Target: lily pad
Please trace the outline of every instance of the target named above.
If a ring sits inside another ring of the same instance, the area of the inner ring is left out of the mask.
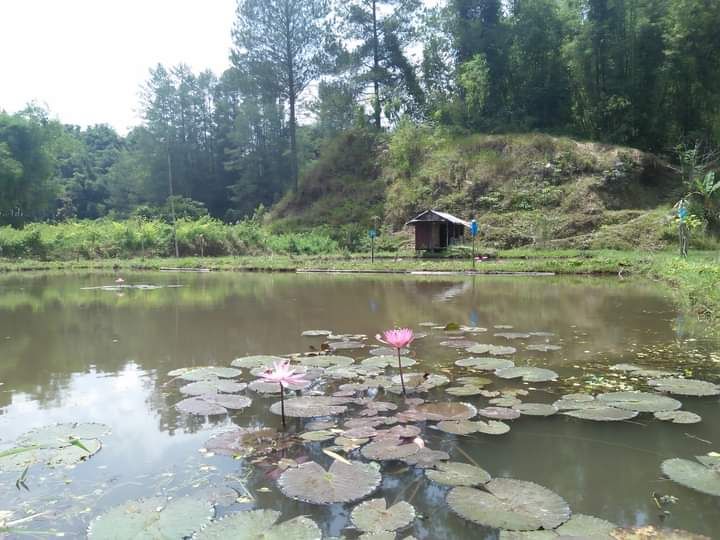
[[[315,522],[303,515],[278,524],[281,512],[264,509],[239,512],[227,515],[222,518],[211,523],[193,536],[194,540],[256,540],[261,538],[265,540],[321,540],[322,532]]]
[[[302,396],[304,397],[285,399],[285,416],[290,417],[307,418],[325,416],[331,416],[344,413],[347,409],[347,399],[341,398],[322,396]],[[281,415],[281,402],[276,402],[271,405],[270,410],[273,414]]]
[[[687,411],[674,410],[676,411],[669,411],[655,412],[654,415],[656,419],[677,424],[694,424],[702,421],[702,417],[694,413]]]
[[[18,446],[38,446],[54,448],[69,447],[74,439],[87,440],[94,439],[98,439],[110,433],[110,428],[108,425],[99,423],[59,423],[35,428],[21,435],[17,440]]]
[[[559,411],[554,405],[539,403],[522,403],[512,407],[514,410],[519,411],[522,415],[533,416],[550,416],[555,414]]]
[[[296,363],[303,366],[308,367],[331,368],[331,367],[342,368],[352,365],[356,361],[352,358],[347,356],[331,355],[318,355],[314,356],[304,356],[295,359]]]
[[[231,366],[241,368],[245,368],[250,369],[260,367],[272,367],[275,362],[283,362],[287,361],[287,358],[277,356],[265,355],[253,355],[251,356],[237,358],[231,362]]]
[[[512,420],[520,417],[521,413],[518,411],[510,408],[504,407],[485,407],[477,411],[479,415],[488,418],[499,420]]]
[[[97,453],[102,447],[101,441],[95,439],[83,440],[82,444],[84,448],[74,445],[58,448],[48,454],[47,458],[43,461],[50,467],[70,467],[88,459]]]
[[[413,442],[407,443],[403,443],[401,439],[383,439],[372,442],[362,447],[361,452],[364,457],[371,460],[384,461],[400,460],[418,452],[421,448]]]
[[[188,496],[175,499],[169,501],[161,497],[126,502],[109,510],[92,521],[88,529],[88,538],[92,540],[104,540],[175,539],[188,537],[212,519],[213,506],[207,501]]]
[[[301,336],[306,337],[323,337],[332,335],[333,332],[328,330],[307,330],[302,332]]]
[[[670,378],[663,378],[659,379],[652,379],[647,382],[659,391],[677,395],[703,397],[720,395],[720,386],[706,381],[692,379]]]
[[[343,340],[339,341],[334,341],[327,344],[331,350],[339,350],[360,349],[365,347],[365,344],[363,342],[351,340]]]
[[[453,339],[440,342],[440,345],[451,348],[466,349],[473,346],[478,345],[478,342],[472,340],[460,339]]]
[[[397,356],[397,350],[391,347],[377,347],[369,350],[369,354],[372,356]],[[399,351],[401,355],[405,355],[409,353],[411,349],[403,348]],[[414,338],[417,339],[417,336]]]
[[[484,434],[493,435],[501,435],[510,432],[510,426],[501,421],[489,420],[487,421],[477,421],[476,423],[477,431]]]
[[[642,527],[626,529],[627,528],[615,529],[611,534],[611,538],[618,540],[711,540],[709,537],[688,532],[688,531],[676,529],[658,529],[651,525]]]
[[[472,385],[463,385],[465,386],[445,388],[445,392],[454,396],[466,396],[479,395],[482,391],[479,387]]]
[[[647,392],[611,392],[613,393],[599,394],[596,399],[604,405],[611,406],[620,409],[641,412],[651,412],[670,411],[678,409],[682,406],[681,402],[669,397]]]
[[[505,359],[478,357],[469,357],[456,361],[454,364],[460,367],[467,367],[469,368],[487,371],[494,371],[514,367],[514,362]]]
[[[529,531],[540,529],[553,529],[570,519],[570,510],[566,501],[552,491],[531,482],[501,478],[492,480],[483,487],[488,491],[482,491],[469,487],[457,487],[452,489],[447,496],[447,501],[453,511],[465,519],[481,525],[508,530]]]
[[[521,404],[521,400],[515,397],[511,396],[502,396],[500,397],[493,398],[489,400],[489,404],[492,405],[502,407],[512,407]]]
[[[227,409],[223,406],[200,398],[201,397],[190,397],[192,398],[187,398],[175,404],[175,408],[179,411],[186,414],[193,414],[203,416],[212,416],[223,415],[227,413]]]
[[[397,356],[388,355],[386,356],[373,356],[362,360],[361,365],[364,367],[374,367],[378,368],[397,367],[398,363],[398,359]],[[401,356],[400,360],[402,367],[410,367],[416,364],[415,360],[409,357]]]
[[[426,447],[420,449],[418,452],[409,456],[402,458],[402,461],[408,464],[416,467],[425,469],[426,468],[436,467],[439,462],[449,460],[449,454],[443,451],[433,450]]]
[[[271,428],[239,428],[218,434],[210,438],[205,444],[205,448],[209,451],[217,454],[241,457],[248,457],[257,454],[262,454],[274,450],[277,446],[278,435],[277,431]]]
[[[362,498],[371,493],[377,488],[381,480],[381,475],[376,465],[357,462],[344,463],[340,461],[334,461],[329,470],[325,470],[322,466],[311,461],[301,464],[295,468],[287,469],[278,480],[278,484],[283,493],[288,497],[313,504],[328,504],[349,502]]]
[[[365,501],[357,506],[353,509],[350,518],[355,527],[361,531],[374,533],[386,531],[395,531],[405,527],[412,523],[415,518],[415,511],[413,506],[407,502],[401,501],[389,507],[384,497]]]
[[[262,394],[280,394],[280,383],[267,381],[260,379],[251,382],[248,386],[249,390]],[[298,384],[292,383],[284,385],[286,390],[296,391],[305,389],[313,383],[309,379],[307,383]]]
[[[459,435],[465,435],[477,432],[477,426],[475,422],[468,420],[457,420],[449,421],[445,420],[438,423],[435,427],[440,430],[449,433]]]
[[[439,421],[446,420],[467,420],[476,416],[478,411],[474,406],[467,403],[457,402],[441,402],[437,403],[424,403],[416,407],[416,410],[425,416],[429,420]]]
[[[511,340],[518,339],[527,339],[531,337],[530,333],[514,332],[501,332],[493,334],[496,337],[500,337]]]
[[[490,474],[482,468],[469,464],[458,462],[449,462],[447,463],[438,463],[435,470],[426,470],[425,474],[430,480],[444,485],[455,486],[475,486],[485,484],[491,480]]]
[[[610,538],[610,534],[617,526],[609,521],[593,516],[582,514],[573,514],[569,520],[555,530],[560,536],[576,537],[591,540],[606,540]]]
[[[595,407],[576,410],[571,410],[562,414],[585,420],[600,421],[620,421],[629,420],[636,417],[638,413],[637,411],[625,410],[612,407]]]
[[[706,494],[720,497],[720,472],[697,462],[679,458],[674,458],[663,461],[661,465],[662,472],[672,480],[677,483],[689,488]]]
[[[216,367],[210,366],[208,367],[198,367],[185,372],[178,377],[181,379],[194,382],[196,381],[209,380],[219,378],[234,378],[240,376],[243,372],[239,369],[228,367]]]
[[[516,348],[508,346],[499,346],[488,344],[478,344],[473,346],[466,349],[469,352],[473,354],[490,354],[494,356],[498,356],[514,354],[517,350]]]
[[[546,352],[561,350],[562,348],[561,346],[549,344],[531,344],[526,346],[526,349],[531,351]]]
[[[586,394],[568,394],[553,403],[553,406],[560,410],[577,410],[599,408],[604,407],[604,405],[595,400],[593,396]]]
[[[245,396],[226,394],[212,394],[208,395],[198,396],[203,400],[213,404],[218,405],[231,410],[240,410],[249,407],[252,403],[252,399]]]
[[[212,380],[204,380],[195,382],[182,386],[179,390],[183,395],[196,396],[215,393],[235,393],[243,391],[247,387],[247,383],[239,383],[234,381],[219,379]]]
[[[495,375],[501,378],[506,379],[522,378],[523,382],[542,382],[555,381],[560,376],[555,372],[548,369],[533,367],[512,367],[495,371]]]

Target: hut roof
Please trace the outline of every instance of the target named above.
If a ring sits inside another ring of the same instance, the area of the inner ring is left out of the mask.
[[[470,228],[470,223],[448,213],[434,210],[427,210],[406,223],[406,225],[412,225],[424,222],[448,222],[465,226],[465,227]]]

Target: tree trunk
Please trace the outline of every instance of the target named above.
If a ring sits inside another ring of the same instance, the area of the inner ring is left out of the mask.
[[[374,120],[377,130],[381,129],[381,112],[379,90],[379,44],[377,22],[377,13],[376,0],[372,0],[373,41],[373,81],[374,97],[373,110]]]

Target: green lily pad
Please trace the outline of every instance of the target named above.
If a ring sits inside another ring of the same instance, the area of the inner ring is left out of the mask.
[[[212,404],[221,406],[227,409],[234,410],[240,410],[249,407],[252,403],[252,399],[245,396],[226,394],[210,394],[197,397]]]
[[[514,362],[504,359],[480,357],[470,357],[462,359],[455,362],[455,365],[484,371],[494,371],[514,367]]]
[[[322,466],[311,461],[300,464],[297,468],[288,468],[278,479],[278,484],[283,493],[288,497],[313,504],[326,504],[350,502],[362,498],[371,493],[377,488],[381,480],[381,475],[376,465],[357,462],[344,463],[340,461],[334,461],[329,470],[325,470]]]
[[[512,420],[520,417],[521,413],[516,410],[510,408],[504,407],[485,407],[477,411],[480,416],[487,418],[499,420]]]
[[[720,395],[720,386],[706,381],[692,379],[670,378],[662,378],[660,379],[652,379],[647,382],[659,391],[677,395],[703,397]]]
[[[512,407],[514,410],[519,411],[522,415],[533,416],[550,416],[555,414],[558,412],[558,408],[553,405],[540,403],[521,403]]]
[[[435,467],[437,466],[439,462],[449,460],[449,454],[443,451],[434,450],[425,447],[420,449],[417,453],[411,455],[400,459],[407,464],[416,467],[425,469]]]
[[[482,390],[476,386],[472,385],[466,385],[458,387],[450,387],[445,389],[445,392],[451,395],[460,397],[464,396],[468,396],[479,395]]]
[[[365,347],[365,344],[363,342],[351,340],[343,340],[339,341],[328,342],[328,345],[331,350],[339,350],[360,349]]]
[[[679,458],[674,458],[663,461],[661,465],[662,472],[672,480],[677,483],[689,488],[709,495],[720,496],[720,472],[703,464],[688,460]]]
[[[273,450],[277,447],[278,435],[277,431],[271,428],[238,428],[212,436],[205,444],[205,448],[209,451],[217,454],[241,457],[248,457],[253,455],[266,453]]]
[[[476,423],[477,431],[484,434],[493,435],[501,435],[510,432],[510,426],[505,423],[501,421],[491,420],[487,421],[477,421]]]
[[[175,404],[175,408],[179,411],[186,414],[191,414],[203,416],[212,416],[223,415],[228,412],[224,406],[202,399],[199,397],[190,397],[192,398],[187,398]]]
[[[424,403],[416,407],[416,410],[425,416],[429,420],[439,421],[446,420],[467,420],[477,415],[477,409],[472,405],[460,402],[440,402],[438,403]]]
[[[477,426],[475,422],[468,420],[454,420],[452,421],[440,421],[435,427],[440,430],[449,433],[459,435],[465,435],[477,432]]]
[[[577,418],[586,420],[599,421],[620,421],[629,420],[636,417],[638,413],[637,411],[625,410],[612,407],[596,407],[592,408],[589,408],[564,412],[563,414]]]
[[[489,400],[489,404],[500,407],[512,407],[516,405],[520,405],[522,402],[518,398],[511,396],[502,396],[500,397],[493,398]]]
[[[216,367],[211,366],[207,367],[202,367],[194,368],[181,374],[178,378],[193,382],[205,380],[210,380],[218,378],[234,378],[240,376],[243,372],[239,369],[228,367]]]
[[[555,372],[548,369],[532,367],[513,367],[495,371],[495,375],[501,378],[506,379],[522,378],[523,382],[545,382],[558,380],[559,375]]]
[[[352,510],[350,518],[355,527],[362,531],[375,533],[387,531],[394,531],[409,526],[415,518],[415,511],[413,506],[407,502],[401,501],[389,507],[383,497],[362,502]]]
[[[431,480],[444,485],[455,486],[475,486],[485,484],[491,480],[490,474],[482,468],[472,465],[459,462],[449,462],[445,463],[438,463],[435,469],[429,469],[425,471],[425,475]]]
[[[247,384],[228,380],[218,379],[212,380],[204,380],[195,382],[182,386],[179,390],[181,394],[192,396],[198,396],[206,394],[219,393],[226,393],[230,394],[240,392],[247,388]]]
[[[555,530],[560,536],[576,537],[591,540],[609,540],[610,534],[617,526],[610,522],[603,519],[588,515],[580,514],[573,514],[569,520]]]
[[[260,367],[272,367],[275,362],[286,362],[287,358],[277,356],[265,355],[254,355],[238,358],[237,358],[231,362],[231,366],[239,368],[245,368],[250,369]]]
[[[547,344],[531,344],[526,346],[526,349],[531,351],[546,352],[557,351],[562,349],[562,347],[557,345]]]
[[[104,513],[92,521],[88,529],[88,539],[93,540],[171,540],[188,537],[212,519],[213,507],[209,502],[193,497],[182,497],[168,501],[161,496],[137,501],[130,501],[115,507]]]
[[[323,330],[307,330],[302,332],[301,336],[306,337],[324,337],[332,335],[333,331]]]
[[[596,400],[593,396],[586,394],[568,394],[553,403],[553,406],[562,411],[565,410],[580,410],[587,409],[604,408],[605,406]]]
[[[71,445],[74,439],[87,440],[98,439],[110,433],[110,427],[105,424],[97,423],[61,423],[59,424],[49,425],[35,428],[21,435],[17,440],[18,446],[39,446],[53,448],[61,448]]]
[[[531,337],[530,333],[514,332],[501,332],[493,334],[496,337],[501,337],[509,340],[522,339],[527,339]]]
[[[264,509],[239,512],[227,515],[222,518],[211,523],[193,536],[193,540],[256,540],[260,539],[269,540],[322,540],[322,531],[314,521],[304,516],[300,516],[278,524],[281,512]]]
[[[447,501],[452,510],[465,519],[484,526],[508,530],[529,531],[540,529],[553,529],[570,519],[570,510],[566,501],[552,491],[531,482],[501,478],[492,480],[484,485],[485,491],[469,487],[457,487],[452,489],[447,496]]]
[[[651,412],[670,411],[678,409],[682,406],[681,402],[669,397],[647,392],[611,392],[613,393],[599,394],[596,399],[605,405],[625,410],[641,412]]]
[[[460,328],[459,328],[462,332],[471,333],[483,333],[488,331],[488,329],[486,328],[474,326],[460,326]]]
[[[389,367],[398,367],[398,360],[397,356],[388,355],[386,356],[373,356],[362,360],[361,365],[364,367],[374,367],[383,369]],[[416,360],[405,356],[401,356],[400,360],[402,367],[410,367],[416,364]]]
[[[702,417],[692,412],[676,410],[674,411],[667,411],[655,412],[654,415],[658,420],[667,421],[677,424],[694,424],[702,421]]]
[[[554,531],[546,531],[542,530],[532,531],[509,531],[503,530],[500,531],[499,540],[559,540],[559,535]],[[584,540],[586,540],[585,537],[580,537]],[[576,540],[574,536],[571,540]]]
[[[307,367],[330,368],[332,367],[337,368],[344,368],[354,364],[355,360],[352,358],[347,356],[331,355],[317,355],[315,356],[305,356],[295,359],[296,364]]]
[[[306,441],[313,442],[321,442],[329,440],[334,438],[337,436],[334,432],[327,430],[320,430],[316,431],[311,431],[300,434],[300,438]]]
[[[280,394],[280,387],[279,383],[262,380],[261,378],[257,380],[253,381],[248,385],[248,389],[259,394]],[[305,389],[313,383],[309,379],[307,383],[298,384],[292,383],[284,385],[286,391],[297,391]]]
[[[393,531],[381,531],[383,532],[364,533],[358,537],[358,540],[396,540],[396,533]],[[404,540],[408,540],[407,538]]]
[[[473,346],[466,349],[469,352],[473,354],[490,354],[494,356],[498,356],[514,354],[517,350],[516,348],[508,346],[499,346],[488,344],[478,344]]]
[[[67,446],[55,449],[48,454],[44,462],[48,467],[70,467],[88,459],[97,453],[102,447],[101,441],[95,439],[81,440],[82,447],[75,445]]]
[[[382,461],[387,461],[400,460],[416,453],[420,450],[419,446],[413,442],[405,443],[399,438],[395,439],[383,439],[371,442],[362,447],[361,452],[364,457],[371,460]]]
[[[704,465],[720,473],[720,454],[716,453],[711,453],[701,456],[696,456],[696,459]]]
[[[611,537],[614,540],[711,540],[709,537],[688,532],[688,531],[676,529],[658,529],[653,526],[649,525],[644,527],[634,528],[618,528],[613,531]]]
[[[440,342],[440,345],[451,348],[466,349],[473,346],[478,345],[478,342],[472,340],[462,339],[452,339]]]
[[[349,401],[345,398],[341,398],[322,396],[302,396],[304,397],[286,399],[284,407],[285,411],[285,416],[289,417],[308,418],[324,416],[331,416],[344,413],[347,409],[346,403]],[[276,402],[271,405],[270,410],[273,414],[281,415],[281,402]]]

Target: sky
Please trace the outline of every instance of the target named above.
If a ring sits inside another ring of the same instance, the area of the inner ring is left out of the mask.
[[[218,74],[228,67],[232,25],[234,20],[235,0],[0,0],[0,110],[16,112],[32,101],[49,108],[52,117],[67,123],[84,126],[102,123],[110,124],[123,134],[141,122],[138,110],[140,86],[147,80],[150,68],[160,63],[170,66],[184,62],[196,72],[209,68]]]

